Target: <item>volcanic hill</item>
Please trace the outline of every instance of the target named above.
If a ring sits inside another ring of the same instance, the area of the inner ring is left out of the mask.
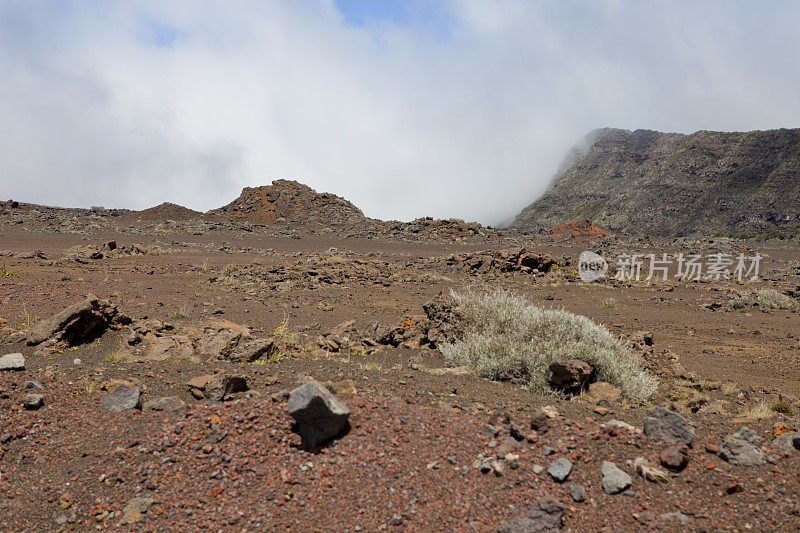
[[[585,139],[584,147],[573,150],[545,194],[522,211],[511,224],[511,228],[524,229],[548,228],[575,219],[587,219],[612,231],[663,236],[678,236],[696,233],[737,236],[792,236],[800,232],[800,129],[787,129],[731,133],[699,131],[690,135],[643,130],[607,129],[592,131]]]
[[[330,193],[318,193],[309,187],[294,180],[275,180],[271,185],[256,187],[245,187],[240,196],[228,205],[209,211],[208,215],[223,217],[228,220],[240,220],[265,224],[285,223],[290,224],[299,224],[314,223],[324,225],[339,225],[364,223],[367,219],[362,211],[345,199]]]

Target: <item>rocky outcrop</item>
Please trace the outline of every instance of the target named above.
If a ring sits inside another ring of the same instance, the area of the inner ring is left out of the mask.
[[[92,341],[109,327],[117,328],[130,321],[125,315],[118,314],[116,305],[109,301],[92,298],[74,305],[51,317],[41,320],[32,327],[27,336],[27,345],[35,345],[48,341],[58,342],[62,341],[71,346]]]
[[[208,215],[220,217],[226,220],[239,220],[265,224],[287,224],[291,225],[314,224],[339,226],[365,223],[369,220],[356,206],[340,197],[329,193],[318,193],[309,187],[296,181],[284,180],[276,180],[270,185],[255,187],[245,187],[239,197],[228,205],[208,212]]]
[[[728,133],[701,131],[688,135],[642,130],[603,129],[594,131],[585,139],[584,148],[573,152],[547,192],[518,215],[510,227],[520,229],[544,229],[577,219],[586,219],[612,231],[667,236],[677,236],[695,233],[738,236],[779,234],[792,235],[800,231],[800,129],[787,129]]]
[[[222,319],[209,320],[199,325],[176,325],[156,319],[135,321],[125,334],[123,347],[117,354],[121,360],[156,361],[176,358],[197,361],[222,360],[243,363],[252,362],[270,354],[279,349],[291,350],[291,347],[283,346],[282,340],[274,337],[254,337],[247,327]]]

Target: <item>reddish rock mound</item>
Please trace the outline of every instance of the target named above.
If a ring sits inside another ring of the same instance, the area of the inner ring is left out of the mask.
[[[329,193],[318,193],[309,187],[295,181],[285,180],[276,180],[270,185],[251,188],[246,186],[238,198],[226,206],[210,211],[209,215],[222,217],[228,220],[244,220],[257,223],[269,224],[282,223],[294,224],[313,223],[324,225],[338,225],[359,223],[367,220],[361,210],[342,198]]]
[[[203,213],[169,202],[165,202],[161,204],[144,210],[138,211],[134,213],[138,218],[150,220],[189,220],[195,218],[201,218]]]
[[[587,219],[577,219],[554,226],[550,228],[550,232],[553,238],[557,240],[574,239],[579,239],[592,241],[601,239],[609,236],[610,232],[606,229],[593,223]]]

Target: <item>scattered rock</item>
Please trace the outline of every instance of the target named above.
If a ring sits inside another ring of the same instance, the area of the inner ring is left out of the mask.
[[[726,437],[720,448],[719,455],[721,458],[737,466],[760,466],[765,462],[766,454],[760,447],[759,439],[754,431],[745,426],[738,431]]]
[[[24,384],[23,388],[24,390],[29,391],[40,392],[44,391],[44,387],[38,382],[34,381],[28,381]]]
[[[584,487],[581,485],[570,485],[569,488],[570,495],[574,501],[579,503],[585,501],[586,497],[586,493]]]
[[[553,387],[570,392],[574,392],[586,387],[595,377],[595,370],[593,366],[583,360],[577,359],[559,359],[552,362],[549,367],[550,373],[549,382]]]
[[[193,396],[198,399],[204,398],[213,401],[222,401],[228,398],[232,394],[249,390],[246,378],[242,376],[231,375],[227,374],[219,375],[209,374],[192,378],[187,384]]]
[[[547,429],[548,425],[549,418],[547,414],[541,410],[537,410],[532,413],[530,423],[530,427],[535,430],[541,432]]]
[[[559,532],[563,524],[563,520],[564,506],[549,496],[545,496],[523,513],[501,525],[496,531],[496,533],[555,533]]]
[[[296,421],[298,425],[298,430],[305,444],[312,449],[329,440],[338,436],[346,429],[350,412],[348,408],[340,402],[325,388],[316,381],[312,380],[291,391],[287,406],[289,413]]]
[[[230,397],[231,394],[247,391],[249,388],[245,377],[241,376],[226,375],[216,376],[206,383],[204,391],[204,395],[208,400],[215,401],[222,401]]]
[[[792,443],[795,449],[800,449],[800,432],[793,434],[792,439]]]
[[[100,402],[101,409],[116,412],[120,412],[138,408],[140,407],[141,397],[140,399],[141,390],[139,386],[120,385],[112,392],[103,397]]]
[[[695,435],[694,431],[686,419],[678,413],[666,409],[660,406],[656,406],[647,410],[644,420],[643,429],[645,435],[653,439],[668,442],[681,442],[687,444],[691,444],[694,439]]]
[[[588,389],[588,399],[595,403],[616,403],[621,399],[622,393],[619,388],[607,382],[598,382],[590,383]]]
[[[137,497],[129,500],[122,512],[122,517],[119,523],[121,525],[130,525],[139,522],[154,502],[154,499]]]
[[[665,482],[670,479],[669,473],[662,469],[652,464],[643,457],[638,457],[634,460],[633,464],[636,474],[648,481],[658,483]]]
[[[689,447],[685,444],[681,443],[668,446],[660,452],[659,459],[662,465],[673,470],[680,471],[684,469],[687,466],[689,458]]]
[[[22,353],[10,353],[0,357],[0,370],[25,370],[25,359]]]
[[[22,403],[25,408],[29,410],[36,410],[43,406],[43,402],[44,398],[42,394],[26,394],[22,399]]]
[[[154,411],[172,413],[176,413],[182,411],[185,405],[184,402],[177,397],[173,396],[166,397],[160,397],[143,403],[143,411]]]
[[[563,482],[570,474],[572,468],[572,464],[567,458],[559,458],[551,464],[548,470],[548,474],[555,480],[558,482]]]
[[[89,299],[65,309],[52,317],[42,320],[35,324],[28,333],[27,340],[27,345],[37,345],[47,340],[64,341],[69,345],[74,345],[89,342],[101,334],[108,327],[117,327],[130,321],[127,317],[118,314],[116,305],[107,300]]]
[[[625,472],[617,467],[613,462],[603,461],[601,468],[602,480],[602,485],[605,492],[612,495],[622,492],[630,486],[632,481],[630,476]]]

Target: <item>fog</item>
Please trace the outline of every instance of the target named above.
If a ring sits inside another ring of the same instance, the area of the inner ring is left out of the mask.
[[[507,221],[544,191],[569,149],[591,130],[600,127],[641,128],[689,133],[700,129],[734,131],[800,126],[799,4],[795,2],[697,2],[474,0],[394,1],[375,9],[376,3],[332,0],[144,1],[140,2],[0,0],[0,197],[53,205],[143,208],[169,201],[204,211],[230,202],[244,186],[262,185],[283,177],[346,197],[373,218],[409,220],[420,216],[455,217],[491,224]]]

